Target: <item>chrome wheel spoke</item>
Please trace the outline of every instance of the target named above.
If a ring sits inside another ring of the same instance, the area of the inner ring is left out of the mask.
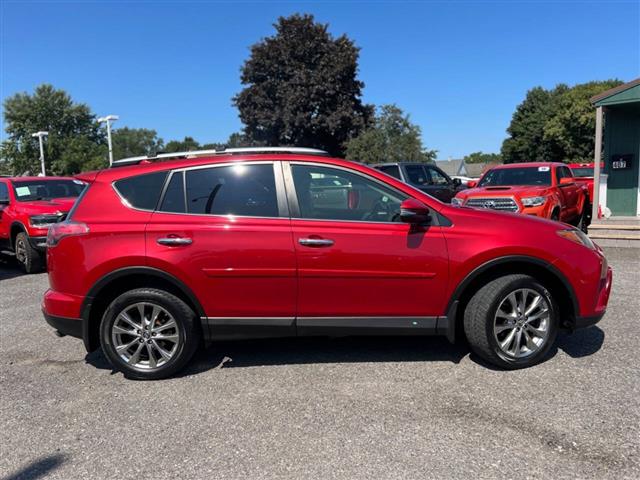
[[[493,323],[494,337],[501,351],[506,355],[512,358],[517,359],[531,355],[543,348],[547,341],[550,329],[551,307],[547,298],[535,290],[527,288],[520,288],[507,294],[499,304],[495,314]]]
[[[129,365],[141,369],[156,369],[167,363],[178,350],[178,346],[181,339],[177,322],[169,312],[161,306],[150,302],[140,302],[125,307],[116,317],[111,330],[111,338],[117,354],[121,359]]]

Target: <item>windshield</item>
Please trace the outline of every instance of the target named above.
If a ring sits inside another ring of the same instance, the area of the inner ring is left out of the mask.
[[[572,172],[575,177],[593,177],[594,175],[594,168],[584,167],[580,167],[576,168],[571,168]]]
[[[31,180],[27,181],[12,181],[17,201],[51,200],[55,198],[78,197],[82,191],[85,185],[83,182],[76,180]]]
[[[506,168],[499,168],[491,170],[485,174],[478,185],[479,187],[488,186],[534,185],[551,186],[551,171],[549,166],[542,166],[540,167]]]

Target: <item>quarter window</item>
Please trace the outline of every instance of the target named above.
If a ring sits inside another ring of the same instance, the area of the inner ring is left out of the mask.
[[[325,220],[335,220],[381,222],[399,222],[400,204],[407,196],[366,177],[340,169],[310,165],[292,165],[292,172],[301,218]]]
[[[273,164],[238,164],[234,165],[192,170],[186,172],[187,204],[188,213],[199,214],[230,215],[268,217],[279,217]]]
[[[119,193],[132,207],[145,210],[155,210],[167,175],[167,171],[163,171],[126,178],[115,182],[115,187]]]
[[[9,199],[9,194],[7,184],[3,182],[0,182],[0,201],[8,201]]]
[[[391,166],[387,166],[377,167],[379,170],[397,179],[402,180],[399,168],[397,165],[389,165]]]

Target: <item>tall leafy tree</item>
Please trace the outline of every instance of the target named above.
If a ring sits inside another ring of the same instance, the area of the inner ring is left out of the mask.
[[[191,151],[201,149],[200,143],[193,138],[189,136],[185,136],[183,140],[174,140],[167,142],[164,151],[168,153]]]
[[[383,105],[379,109],[372,126],[347,142],[346,147],[346,158],[350,160],[373,164],[386,162],[413,161],[427,162],[434,161],[437,151],[433,150],[426,150],[422,143],[421,128],[410,121],[409,115],[405,115],[401,109],[394,105]]]
[[[502,163],[502,155],[495,153],[486,153],[479,151],[477,151],[463,157],[464,163]]]
[[[69,174],[78,172],[79,165],[75,160],[70,158],[71,153],[97,163],[106,156],[105,135],[96,120],[95,116],[87,105],[74,102],[66,92],[47,84],[37,86],[33,94],[19,93],[7,98],[4,102],[4,111],[5,129],[9,137],[2,143],[1,156],[10,166],[7,170],[14,174],[19,174],[29,171],[35,173],[40,172],[39,147],[37,139],[31,137],[32,133],[42,130],[50,132],[45,141],[45,163],[48,174]]]
[[[289,17],[280,17],[275,26],[276,34],[252,46],[251,55],[242,68],[241,79],[244,89],[233,98],[245,127],[244,133],[253,141],[261,144],[306,146],[323,148],[336,155],[344,154],[344,143],[354,137],[367,126],[373,111],[372,107],[362,103],[361,97],[364,84],[357,79],[359,50],[345,34],[335,39],[328,31],[328,25],[314,22],[314,16],[296,14]]]
[[[122,127],[124,128],[115,129],[112,133],[113,149],[114,159],[120,159],[134,156],[149,155],[155,154],[163,150],[164,143],[162,139],[158,137],[157,132],[151,129]]]
[[[517,107],[507,132],[510,136],[503,142],[501,153],[505,163],[533,161],[562,161],[566,162],[589,161],[593,158],[595,121],[594,109],[589,100],[592,96],[621,84],[620,80],[608,80],[579,84],[572,87],[562,84],[550,90],[537,86],[528,92],[524,101]]]

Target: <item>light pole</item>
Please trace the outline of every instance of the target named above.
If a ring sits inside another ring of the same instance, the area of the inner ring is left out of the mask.
[[[111,122],[118,120],[120,116],[114,115],[106,115],[108,116],[98,118],[98,123],[106,123],[107,127],[108,140],[109,160],[110,167],[113,163],[112,137],[111,134]]]
[[[32,134],[32,137],[37,137],[39,140],[40,155],[41,169],[41,174],[42,176],[46,176],[45,162],[44,154],[43,141],[43,137],[47,136],[49,132],[45,131],[39,131],[37,132]]]

